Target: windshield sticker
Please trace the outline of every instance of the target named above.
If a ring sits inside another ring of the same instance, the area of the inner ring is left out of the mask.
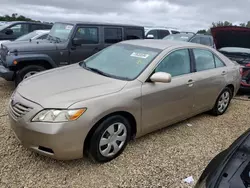
[[[143,63],[142,59],[137,59],[139,60],[135,63],[139,65],[143,64]]]
[[[181,36],[182,39],[187,39],[189,38],[185,36]]]
[[[67,25],[65,29],[68,30],[70,30],[74,27],[71,25]]]
[[[129,56],[134,57],[141,58],[145,59],[149,57],[149,54],[146,54],[134,52]]]

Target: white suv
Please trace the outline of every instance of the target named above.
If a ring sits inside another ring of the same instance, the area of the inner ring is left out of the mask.
[[[181,32],[177,29],[167,28],[162,27],[156,28],[149,28],[145,27],[144,30],[145,28],[145,38],[152,39],[162,39],[168,35],[171,34],[176,34]]]

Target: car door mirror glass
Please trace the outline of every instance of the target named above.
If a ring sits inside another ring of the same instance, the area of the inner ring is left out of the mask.
[[[9,35],[13,34],[13,30],[9,28],[8,27],[5,31],[6,36],[7,35]]]
[[[149,34],[149,36],[148,34],[146,38],[149,39],[154,39],[154,35],[153,34]]]
[[[151,81],[154,82],[169,83],[171,82],[171,75],[169,73],[161,72],[157,72],[153,74],[150,78]]]

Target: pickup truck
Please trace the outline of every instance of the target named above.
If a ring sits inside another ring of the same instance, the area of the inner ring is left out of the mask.
[[[103,49],[113,44],[124,40],[137,39],[143,39],[145,35],[144,31],[144,27],[128,25],[82,22],[69,22],[71,23],[55,22],[46,40],[34,40],[19,42],[13,42],[1,45],[0,52],[0,77],[1,77],[8,81],[15,81],[17,86],[22,80],[39,72],[53,68],[72,64],[83,60]]]

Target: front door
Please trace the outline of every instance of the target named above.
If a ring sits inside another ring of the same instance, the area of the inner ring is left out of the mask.
[[[187,118],[191,112],[191,109],[193,101],[192,74],[190,58],[188,49],[182,49],[173,52],[163,59],[160,63],[155,70],[155,72],[165,72],[170,73],[172,77],[172,81],[169,83],[159,83],[145,82],[142,86],[142,121],[144,132],[149,132],[165,126],[178,121]]]
[[[10,41],[14,40],[19,37],[29,33],[30,29],[29,31],[29,24],[25,23],[17,23],[19,24],[14,24],[8,27],[10,29],[14,32],[13,33],[8,35],[6,33],[2,38],[1,36],[1,40],[12,40]],[[5,31],[6,30],[2,31],[5,32]]]
[[[73,36],[73,38],[83,39],[84,41],[84,43],[80,45],[75,45],[71,44],[70,51],[70,62],[71,64],[74,63],[84,60],[92,55],[96,53],[100,50],[100,28],[96,26],[79,26]]]

